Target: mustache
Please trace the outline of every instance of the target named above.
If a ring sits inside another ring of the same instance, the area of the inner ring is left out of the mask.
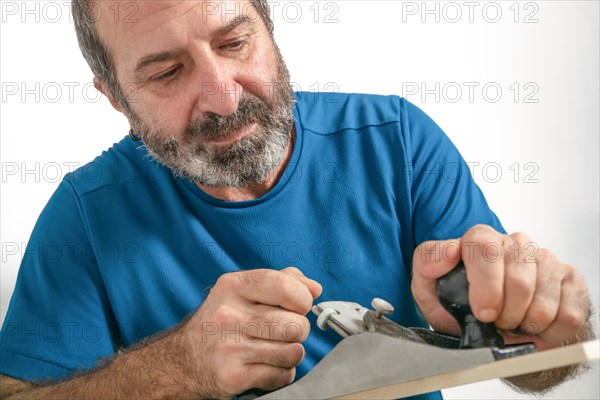
[[[210,112],[206,113],[202,119],[198,120],[188,127],[186,137],[191,139],[222,140],[227,139],[235,134],[241,128],[251,123],[258,123],[264,126],[270,124],[273,118],[273,110],[263,101],[255,96],[247,94],[243,94],[241,98],[236,111],[228,116],[222,116],[218,114]]]

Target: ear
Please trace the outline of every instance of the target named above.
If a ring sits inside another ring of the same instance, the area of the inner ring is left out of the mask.
[[[120,104],[116,101],[114,97],[108,88],[108,86],[105,80],[101,80],[94,76],[93,82],[95,88],[107,97],[110,103],[114,109],[124,114],[126,114]]]

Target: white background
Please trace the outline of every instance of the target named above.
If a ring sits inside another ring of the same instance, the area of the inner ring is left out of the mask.
[[[599,302],[599,36],[599,5],[597,1],[477,2],[438,2],[364,1],[322,1],[272,2],[277,38],[297,88],[304,90],[327,90],[404,95],[435,119],[461,151],[465,159],[474,165],[474,176],[508,231],[526,231],[540,246],[551,248],[563,260],[579,266],[586,276],[595,308]],[[3,320],[15,282],[21,256],[19,250],[27,241],[39,213],[58,184],[59,179],[75,165],[84,164],[124,136],[128,130],[127,121],[90,87],[91,75],[77,47],[67,1],[2,1],[1,39],[1,163],[2,167],[1,220],[2,261],[0,306]],[[507,390],[498,380],[446,390],[446,398],[529,398]],[[597,363],[580,381],[568,383],[546,398],[600,398]],[[463,91],[459,100],[457,87]]]

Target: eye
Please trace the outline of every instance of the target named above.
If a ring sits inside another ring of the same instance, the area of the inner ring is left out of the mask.
[[[246,41],[244,40],[236,40],[225,44],[221,46],[221,49],[225,50],[234,51],[240,50],[246,45]]]
[[[178,74],[181,67],[179,64],[178,66],[174,67],[159,75],[154,77],[153,80],[160,81],[168,81],[172,79]]]

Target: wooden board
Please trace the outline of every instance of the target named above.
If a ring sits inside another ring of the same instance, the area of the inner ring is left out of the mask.
[[[497,378],[501,378],[524,374],[599,359],[599,344],[598,340],[535,353],[499,361],[495,361],[489,348],[460,350],[440,348],[435,346],[400,339],[377,333],[363,333],[351,336],[343,340],[303,378],[293,384],[261,397],[261,399],[295,400],[306,399],[393,399],[435,391],[451,387]]]
[[[461,385],[498,378],[504,378],[551,369],[584,362],[598,360],[600,351],[599,340],[595,340],[513,358],[494,362],[476,367],[394,385],[338,397],[338,399],[393,399],[435,391]]]

